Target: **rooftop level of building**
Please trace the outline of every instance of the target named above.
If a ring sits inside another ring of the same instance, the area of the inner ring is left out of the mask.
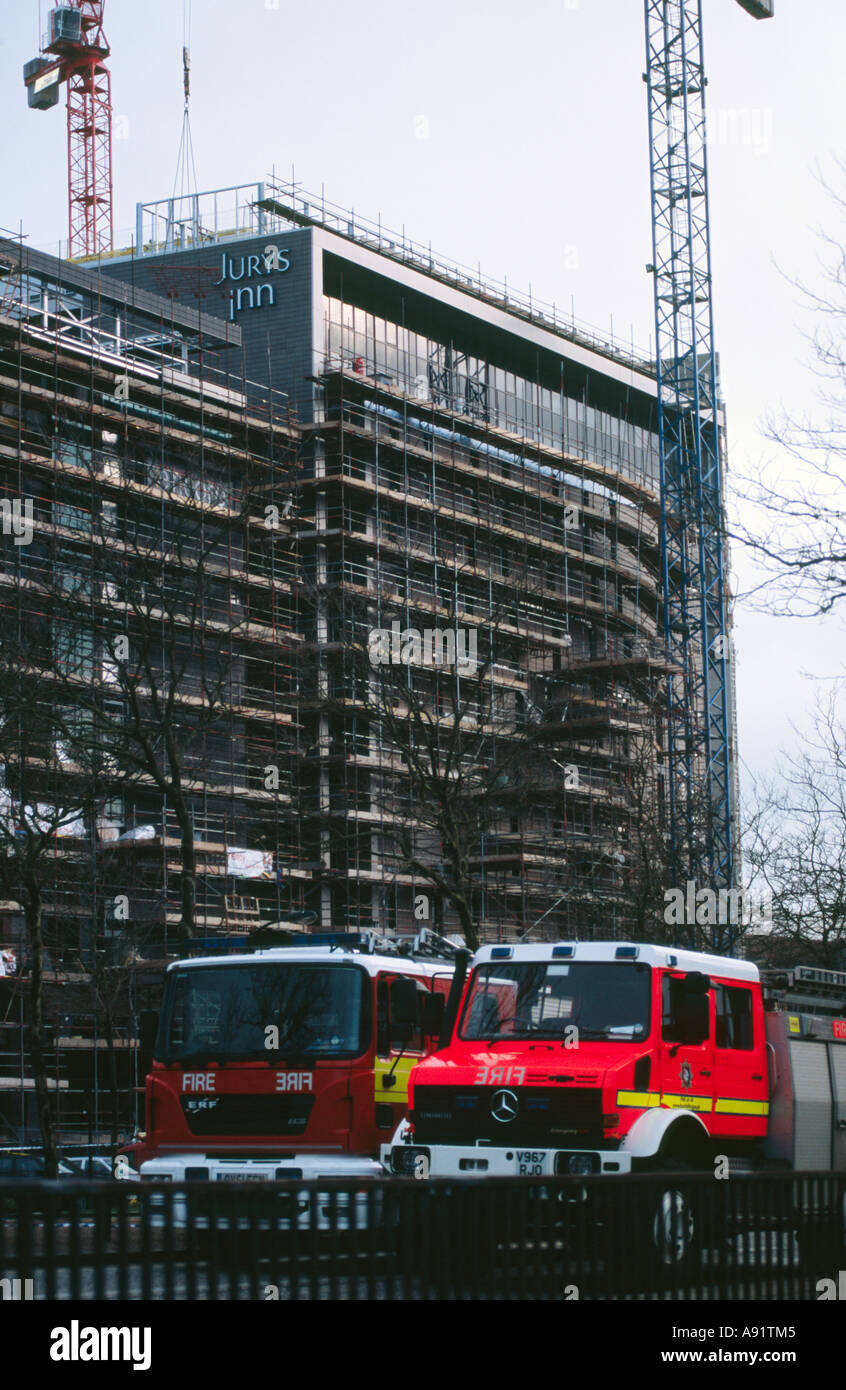
[[[393,264],[385,273],[395,274],[398,267],[409,269],[513,318],[538,328],[577,349],[581,348],[648,378],[655,378],[652,353],[576,319],[574,311],[544,300],[497,279],[434,252],[430,243],[424,244],[386,226],[327,200],[324,192],[310,193],[294,180],[288,181],[272,176],[261,181],[204,191],[196,194],[137,203],[134,241],[111,254],[113,260],[162,256],[273,235],[293,227],[318,228],[352,247],[362,248]]]

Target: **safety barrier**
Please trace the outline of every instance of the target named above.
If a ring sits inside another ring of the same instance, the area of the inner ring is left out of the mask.
[[[846,1176],[829,1174],[697,1175],[686,1171],[615,1178],[585,1177],[431,1180],[210,1183],[8,1181],[0,1184],[0,1299],[326,1300],[512,1299],[807,1300],[834,1297],[846,1282]]]

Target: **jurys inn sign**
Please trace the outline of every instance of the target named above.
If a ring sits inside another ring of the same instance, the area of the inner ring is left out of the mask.
[[[274,244],[268,244],[262,252],[238,257],[223,252],[221,264],[221,275],[215,286],[231,282],[252,281],[256,282],[239,284],[231,289],[229,316],[232,321],[237,311],[275,305],[274,274],[289,271],[288,248],[280,248]]]

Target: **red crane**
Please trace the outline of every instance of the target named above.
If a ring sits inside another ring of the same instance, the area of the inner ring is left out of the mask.
[[[111,53],[103,31],[104,0],[71,0],[50,10],[47,19],[48,27],[41,44],[41,55],[23,66],[30,108],[48,109],[58,103],[60,83],[67,82],[68,181],[69,193],[69,258],[89,257],[113,249],[112,118],[110,74],[105,61]]]

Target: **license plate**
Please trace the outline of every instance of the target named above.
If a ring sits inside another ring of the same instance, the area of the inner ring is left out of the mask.
[[[544,1172],[544,1161],[546,1157],[546,1151],[521,1151],[517,1150],[515,1157],[516,1171],[518,1176],[538,1176]]]
[[[231,1182],[265,1182],[269,1180],[268,1176],[263,1174],[247,1173],[223,1173],[217,1175],[216,1181]]]

